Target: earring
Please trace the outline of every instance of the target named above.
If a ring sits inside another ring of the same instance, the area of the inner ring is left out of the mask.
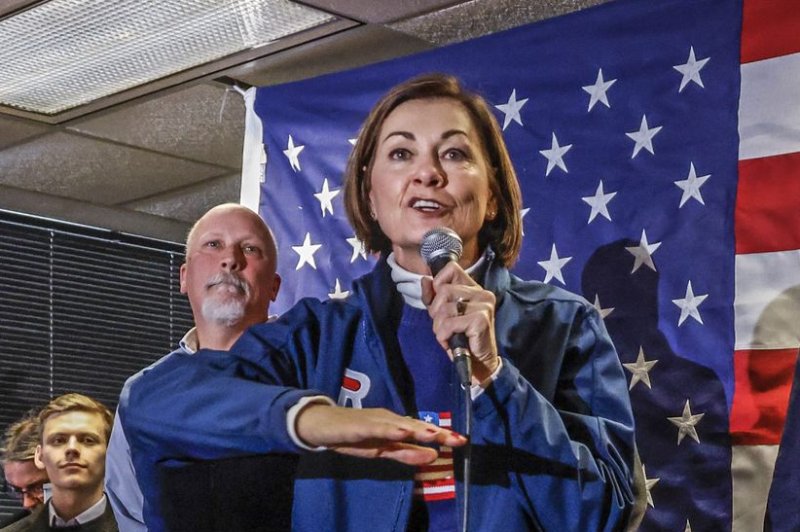
[[[377,216],[374,210],[370,210],[370,217],[374,220],[378,219],[377,218]]]
[[[497,213],[494,211],[489,211],[491,212],[487,213],[487,219],[490,221],[494,220],[496,216]]]

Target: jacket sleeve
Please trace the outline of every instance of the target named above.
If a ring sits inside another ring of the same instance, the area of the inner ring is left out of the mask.
[[[509,350],[516,364],[504,356],[502,369],[496,381],[474,402],[475,424],[473,440],[476,449],[484,448],[488,455],[505,457],[503,466],[520,502],[544,530],[619,530],[623,528],[632,508],[634,497],[632,489],[635,448],[633,418],[625,379],[615,350],[599,316],[591,307],[575,303],[580,310],[558,325],[525,324],[530,327],[547,330],[544,341],[518,341]]]
[[[303,397],[321,394],[312,390],[303,390],[283,385],[259,369],[226,353],[201,350],[194,355],[176,357],[146,373],[121,396],[120,413],[129,440],[136,440],[136,446],[156,448],[162,458],[191,459],[198,460],[224,458],[269,452],[296,452],[300,450],[291,439],[286,424],[286,412]]]
[[[106,454],[105,491],[114,512],[119,528],[128,532],[146,532],[142,514],[143,502],[142,494],[137,481],[128,444],[118,414],[114,419],[114,424]]]
[[[233,458],[273,452],[301,452],[288,435],[285,412],[306,395],[319,393],[282,386],[268,370],[239,359],[231,353],[201,350],[192,355],[174,354],[130,379],[120,397],[118,413],[130,451],[130,457],[143,498],[141,513],[148,530],[165,530],[160,508],[162,477],[166,470],[194,461]],[[255,356],[268,356],[264,351]]]

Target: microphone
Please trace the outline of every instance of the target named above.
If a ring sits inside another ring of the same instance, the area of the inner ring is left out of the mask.
[[[430,269],[434,277],[450,262],[457,262],[460,258],[463,251],[462,242],[458,234],[448,228],[443,227],[431,229],[424,234],[420,247],[420,253]],[[448,341],[448,345],[453,353],[456,370],[460,383],[468,390],[471,383],[471,356],[468,339],[464,333],[455,333]]]

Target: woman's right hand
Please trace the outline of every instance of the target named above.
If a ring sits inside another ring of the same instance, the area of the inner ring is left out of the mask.
[[[456,432],[411,418],[401,416],[383,408],[354,409],[319,403],[312,403],[302,409],[296,420],[296,431],[299,438],[312,447],[324,447],[342,454],[366,458],[387,458],[409,465],[421,465],[431,463],[439,456],[435,449],[417,443],[431,443],[453,447],[464,446],[468,440]]]

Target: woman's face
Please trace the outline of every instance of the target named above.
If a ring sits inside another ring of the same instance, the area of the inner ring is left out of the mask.
[[[490,169],[482,142],[465,108],[457,101],[445,98],[410,100],[401,104],[388,115],[380,130],[371,175],[371,190],[369,196],[372,210],[382,230],[390,240],[398,264],[411,271],[427,274],[428,270],[419,253],[419,246],[424,234],[432,228],[447,227],[457,232],[463,240],[464,250],[460,264],[467,267],[477,260],[479,253],[477,236],[484,222],[496,215],[496,201],[490,189]]]

